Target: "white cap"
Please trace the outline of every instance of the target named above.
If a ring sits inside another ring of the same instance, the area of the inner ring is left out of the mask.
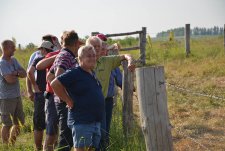
[[[53,50],[54,46],[51,42],[47,41],[43,41],[42,43],[38,48],[38,49],[43,48],[44,48],[48,49]]]

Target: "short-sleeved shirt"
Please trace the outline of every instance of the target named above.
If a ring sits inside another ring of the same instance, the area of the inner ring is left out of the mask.
[[[50,83],[47,81],[46,87],[46,91],[53,94],[54,93],[52,88],[51,87]],[[60,53],[60,50],[52,52],[51,52],[46,55],[45,58],[48,58],[52,56],[56,55]],[[46,72],[47,74],[50,69],[52,65],[50,65],[50,66],[46,68]]]
[[[29,69],[29,68],[32,64],[35,59],[39,57],[42,57],[42,55],[40,51],[38,50],[37,50],[31,54],[28,64],[27,69]],[[37,77],[37,73],[35,70],[34,74],[35,78]]]
[[[4,78],[5,75],[12,74],[12,72],[22,69],[21,65],[18,62],[14,57],[12,57],[10,62],[2,58],[0,58],[0,99],[8,99],[15,98],[20,96],[20,91],[19,80],[17,79],[15,83],[8,83]]]
[[[44,92],[46,89],[46,70],[36,70],[36,71],[37,73],[37,75],[35,79],[36,83],[37,84],[40,91]],[[45,57],[39,57],[37,58],[33,61],[32,66],[36,69],[36,68],[37,63]]]
[[[112,70],[110,77],[110,78],[108,90],[107,97],[113,97],[115,94],[115,87],[114,89],[115,85],[115,83],[116,81],[116,85],[120,87],[121,89],[122,87],[122,75],[120,70],[118,66],[117,68],[113,69],[115,70]]]
[[[98,59],[97,64],[95,70],[96,75],[100,82],[102,86],[102,89],[104,97],[106,98],[108,90],[110,75],[111,75],[111,71],[117,67],[121,64],[121,57],[118,55],[110,55],[112,56],[107,56],[101,57]]]
[[[65,87],[68,94],[72,99],[74,103],[74,107],[70,110],[69,109],[68,118],[68,123],[69,125],[80,124],[86,124],[96,122],[100,122],[102,119],[103,114],[104,110],[104,97],[102,93],[101,86],[100,82],[97,79],[94,74],[95,73],[91,74],[87,72],[80,67],[78,67],[66,71],[66,72],[59,76],[58,79],[64,87]]]
[[[75,58],[75,54],[74,56],[73,52],[66,48],[63,48],[57,56],[51,68],[50,67],[50,72],[54,74],[55,74],[55,72],[57,68],[61,68],[65,70],[66,71],[68,69],[70,69],[78,66],[78,63],[76,59]]]
[[[30,57],[28,64],[28,69],[30,67],[35,59],[39,57],[42,57],[42,55],[40,51],[38,49],[37,51],[33,52]]]

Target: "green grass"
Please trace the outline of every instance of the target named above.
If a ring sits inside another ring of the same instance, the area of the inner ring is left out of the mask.
[[[118,105],[114,107],[112,121],[111,128],[111,132],[110,141],[111,145],[109,146],[109,150],[122,151],[140,151],[145,150],[145,147],[144,138],[142,134],[141,129],[138,123],[134,121],[134,126],[132,130],[131,131],[132,133],[128,135],[127,139],[123,134],[122,115],[122,105],[121,100],[118,99],[117,104]]]

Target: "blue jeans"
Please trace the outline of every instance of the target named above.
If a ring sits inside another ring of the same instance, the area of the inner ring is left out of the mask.
[[[113,97],[109,97],[105,99],[105,111],[103,116],[103,120],[101,122],[101,139],[99,147],[96,151],[105,151],[107,146],[109,145],[109,141],[110,133],[109,135],[110,130],[110,126],[112,117],[113,103]]]
[[[55,102],[55,104],[59,119],[59,135],[58,150],[61,151],[70,151],[73,146],[72,132],[70,128],[67,125],[68,108],[66,107],[66,103],[64,102],[58,103],[60,102]]]
[[[49,93],[46,95],[45,96],[45,108],[46,124],[46,134],[49,135],[56,135],[58,131],[58,120],[57,113],[54,101],[54,95]]]
[[[95,123],[87,124],[79,124],[69,125],[69,126],[72,130],[74,146],[76,148],[93,147],[95,148],[98,147],[100,140],[101,136],[100,127],[100,122],[93,122]]]

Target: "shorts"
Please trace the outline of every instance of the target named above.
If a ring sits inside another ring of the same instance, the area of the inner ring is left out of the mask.
[[[55,104],[54,100],[54,96],[53,94],[49,94],[48,98],[45,99],[45,112],[46,120],[45,118],[46,122],[46,134],[49,135],[56,135],[58,132],[58,117]]]
[[[15,97],[17,98],[4,99],[0,99],[0,114],[2,122],[4,126],[21,125],[23,125],[25,122],[25,117],[24,115],[22,102],[21,97]]]
[[[71,127],[72,132],[74,147],[77,148],[91,147],[96,148],[99,146],[100,141],[101,137],[101,134],[100,127],[101,129],[100,122],[94,122],[96,123],[86,124],[82,124],[68,125],[70,129]]]
[[[45,129],[45,101],[44,94],[41,92],[37,93],[35,93],[34,96],[34,113],[33,118],[34,130],[36,130],[41,131]]]

